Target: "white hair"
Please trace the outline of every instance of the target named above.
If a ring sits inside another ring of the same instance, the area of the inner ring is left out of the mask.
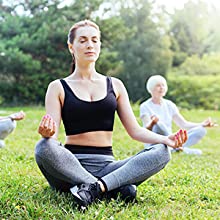
[[[167,92],[168,88],[166,80],[163,76],[159,75],[154,75],[152,76],[148,79],[148,80],[146,84],[146,88],[149,93],[151,94],[153,89],[154,89],[155,86],[159,83],[163,83],[165,87],[165,92]]]

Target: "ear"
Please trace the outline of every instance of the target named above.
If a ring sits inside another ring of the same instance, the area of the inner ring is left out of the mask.
[[[68,43],[68,48],[71,54],[73,54],[73,44]]]

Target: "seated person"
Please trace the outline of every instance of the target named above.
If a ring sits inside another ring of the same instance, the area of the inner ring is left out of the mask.
[[[35,157],[39,168],[51,187],[62,192],[71,192],[79,207],[83,210],[94,202],[107,198],[117,198],[117,194],[124,200],[129,202],[135,200],[137,191],[136,187],[149,178],[164,168],[170,159],[170,152],[167,147],[179,148],[184,144],[187,139],[187,132],[182,130],[168,136],[158,135],[140,126],[137,122],[131,107],[127,91],[122,81],[114,77],[108,77],[97,72],[95,67],[101,48],[100,28],[93,22],[88,20],[78,22],[71,27],[68,36],[68,47],[73,60],[71,74],[64,78],[55,80],[49,84],[45,101],[46,114],[41,120],[38,131],[42,138],[36,145],[35,152]],[[121,160],[116,160],[113,151],[113,133],[115,114],[117,113],[128,134],[132,138],[138,141],[152,143],[151,149],[144,150],[128,158]],[[58,140],[59,132],[59,128],[61,124],[61,119],[65,129],[65,141],[64,145]]]
[[[165,78],[159,75],[155,75],[150,77],[146,84],[147,91],[151,94],[151,98],[143,102],[140,106],[140,117],[142,121],[144,127],[156,133],[164,135],[168,135],[172,133],[172,121],[174,121],[177,126],[182,128],[187,129],[188,135],[188,139],[183,146],[183,152],[190,154],[198,154],[198,155],[202,154],[202,150],[189,148],[193,145],[197,144],[205,135],[206,131],[205,127],[211,127],[217,125],[212,122],[211,118],[208,118],[202,122],[198,123],[191,122],[186,120],[180,113],[176,105],[171,101],[163,98],[166,94],[168,88],[167,83]],[[145,144],[145,148],[149,148],[149,144]],[[172,150],[173,153],[179,150]]]
[[[16,121],[18,120],[22,120],[25,116],[24,112],[23,111],[19,111],[21,112],[14,113],[10,115],[6,116],[1,116],[0,119],[0,148],[4,147],[5,145],[4,140],[16,127]]]

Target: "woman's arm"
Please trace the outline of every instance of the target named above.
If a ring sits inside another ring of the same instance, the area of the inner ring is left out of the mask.
[[[185,131],[180,131],[174,135],[166,136],[159,135],[141,127],[138,123],[135,117],[129,101],[129,98],[126,90],[123,84],[120,80],[113,78],[113,84],[116,91],[117,97],[118,106],[117,111],[120,119],[126,130],[131,137],[136,140],[145,143],[151,143],[155,144],[158,143],[162,143],[170,146],[174,148],[182,147],[183,142],[184,144],[187,139],[187,135]]]
[[[157,116],[153,115],[150,117],[150,119],[145,115],[144,114],[141,118],[141,119],[143,123],[145,128],[149,130],[152,130],[153,126],[159,121],[159,118]]]
[[[7,116],[0,117],[0,120],[6,119],[10,119],[9,118],[13,120],[20,120],[24,119],[25,115],[26,114],[22,111],[18,112],[17,112]]]
[[[217,125],[216,123],[212,122],[212,119],[210,117],[204,120],[203,122],[197,123],[189,121],[188,121],[178,112],[173,116],[173,120],[176,124],[176,125],[185,129],[189,129],[199,126],[208,127],[212,127]]]
[[[59,129],[61,120],[61,107],[64,94],[60,83],[59,80],[58,80],[51,82],[48,87],[45,99],[45,101],[46,115],[44,116],[43,117],[39,126],[38,132],[44,137],[52,137],[56,139],[58,138]]]

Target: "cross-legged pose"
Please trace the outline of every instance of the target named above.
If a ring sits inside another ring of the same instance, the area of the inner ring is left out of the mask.
[[[129,98],[126,90],[122,82],[118,79],[106,76],[97,72],[95,68],[95,63],[99,56],[101,43],[99,27],[91,21],[85,20],[77,23],[71,27],[68,36],[68,47],[73,59],[73,66],[71,74],[65,78],[56,80],[50,83],[46,95],[46,115],[42,118],[38,132],[44,137],[37,143],[35,153],[36,161],[40,169],[52,188],[62,191],[71,191],[74,197],[80,206],[86,207],[94,201],[107,196],[113,197],[119,194],[121,198],[129,201],[135,198],[136,194],[136,186],[144,181],[164,168],[170,159],[169,151],[167,146],[174,148],[179,148],[186,142],[187,135],[185,130],[181,130],[168,136],[164,136],[156,134],[140,126],[136,120],[129,102]],[[112,147],[112,138],[115,113],[117,113],[122,123],[130,136],[134,139],[144,143],[148,142],[154,144],[150,149],[144,150],[129,158],[118,161],[114,158]],[[57,140],[61,119],[65,128],[66,137],[64,146]]]
[[[143,123],[143,127],[144,127],[158,134],[164,135],[168,135],[172,134],[172,122],[174,121],[176,125],[187,130],[188,140],[183,145],[183,152],[189,154],[195,154],[199,155],[203,153],[200,149],[188,148],[198,143],[205,135],[207,131],[206,131],[205,127],[210,127],[218,125],[212,122],[211,118],[209,118],[200,123],[196,123],[188,121],[181,115],[176,105],[171,101],[163,98],[166,94],[168,88],[167,85],[166,79],[160,75],[154,75],[149,78],[146,84],[147,91],[151,94],[151,98],[147,100],[140,105],[140,117]],[[146,143],[145,148],[150,147],[150,144]],[[171,150],[173,153],[179,150]]]
[[[0,117],[0,148],[4,147],[5,145],[4,139],[16,128],[16,121],[21,120],[25,117],[25,115],[23,111],[19,111],[21,112],[14,113],[10,115],[6,116],[4,116]]]

